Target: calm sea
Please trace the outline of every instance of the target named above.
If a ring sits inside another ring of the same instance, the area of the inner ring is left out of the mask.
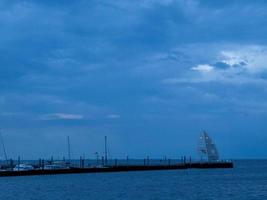
[[[0,195],[0,200],[90,200],[121,199],[125,200],[129,199],[148,200],[164,199],[177,200],[206,200],[213,199],[260,200],[267,199],[267,160],[252,160],[246,161],[235,161],[235,169],[191,170],[158,171],[138,172],[109,173],[89,174],[55,175],[39,176],[17,177],[4,177],[0,178],[0,184],[1,188]]]

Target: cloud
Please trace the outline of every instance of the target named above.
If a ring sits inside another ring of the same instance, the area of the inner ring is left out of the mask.
[[[213,66],[206,64],[200,64],[195,67],[192,67],[191,70],[196,71],[202,72],[207,73],[205,72],[210,72],[215,68]]]
[[[82,115],[77,114],[63,113],[53,113],[51,114],[46,114],[41,116],[40,119],[43,120],[79,120],[84,119],[84,116]]]
[[[209,63],[203,63],[197,64],[193,67],[183,73],[178,76],[180,77],[167,78],[163,80],[163,83],[168,84],[184,83],[188,82],[189,83],[214,82],[232,84],[267,84],[267,79],[265,79],[265,75],[267,72],[267,46],[253,45],[226,45],[222,46],[218,45],[214,50],[217,52],[214,56],[209,58],[206,61]]]
[[[220,61],[218,62],[225,63],[226,65],[233,66],[240,65],[242,63],[246,64],[247,61],[239,55],[238,56],[238,52],[230,51],[222,51],[221,54],[221,56],[224,58]]]
[[[220,57],[222,57],[221,63],[222,62],[231,66],[232,67],[237,67],[245,69],[248,73],[261,73],[267,70],[267,48],[266,46],[262,46],[256,45],[248,46],[244,45],[246,46],[240,46],[240,49],[222,51]]]

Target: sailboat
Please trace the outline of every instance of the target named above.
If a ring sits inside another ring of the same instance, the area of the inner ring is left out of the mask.
[[[213,142],[211,138],[206,131],[203,131],[200,136],[199,138],[198,149],[197,149],[200,156],[200,159],[206,161],[211,162],[215,162],[219,161],[219,154],[215,144]]]

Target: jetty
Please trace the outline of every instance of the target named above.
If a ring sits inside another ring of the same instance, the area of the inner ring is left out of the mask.
[[[80,157],[80,160],[72,160],[70,150],[70,138],[67,136],[68,156],[68,160],[64,159],[55,161],[52,156],[49,160],[40,159],[35,161],[22,161],[19,156],[17,161],[13,161],[12,159],[8,160],[5,149],[4,148],[6,163],[0,166],[0,177],[15,176],[45,175],[68,174],[97,173],[120,172],[163,170],[179,170],[202,169],[226,169],[233,168],[235,164],[230,160],[220,160],[218,151],[216,146],[208,134],[205,131],[200,134],[197,150],[201,159],[192,161],[191,157],[182,156],[181,159],[168,159],[165,157],[162,159],[151,159],[148,157],[142,160],[140,159],[130,160],[128,155],[126,159],[108,159],[107,138],[105,135],[104,154],[100,160],[99,157],[98,152],[95,153],[97,159],[93,160],[87,160],[83,157]],[[3,139],[1,137],[2,143],[3,149],[4,147]]]
[[[127,166],[123,165],[119,166],[112,166],[94,167],[74,168],[74,167],[62,169],[43,169],[37,168],[39,169],[24,170],[18,171],[10,170],[0,171],[0,177],[9,176],[18,176],[41,175],[45,175],[68,174],[73,174],[92,173],[96,173],[119,172],[141,171],[164,170],[177,170],[200,169],[208,169],[229,168],[233,168],[233,162],[227,161],[223,162],[211,163],[207,162],[201,163],[203,162],[186,163],[182,164],[164,165],[133,165]]]

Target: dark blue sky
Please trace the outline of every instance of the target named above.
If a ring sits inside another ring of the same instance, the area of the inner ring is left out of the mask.
[[[178,158],[183,155],[196,156],[197,139],[201,130],[206,129],[215,140],[223,158],[267,158],[267,28],[267,2],[263,0],[226,0],[222,1],[206,0],[119,0],[115,1],[93,0],[69,1],[57,0],[46,1],[28,0],[23,1],[1,0],[0,5],[0,122],[9,156],[15,157],[20,155],[24,158],[57,157],[66,155],[66,136],[71,136],[73,158],[83,155],[93,158],[96,151],[103,153],[103,137],[108,135],[111,157],[144,157],[148,155],[152,157],[161,157],[165,155]]]

